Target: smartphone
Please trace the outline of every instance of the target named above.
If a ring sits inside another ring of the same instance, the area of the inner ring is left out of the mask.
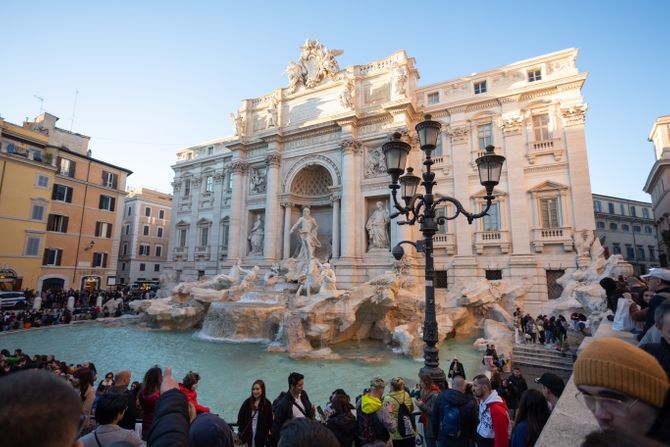
[[[317,411],[322,419],[325,418],[325,415],[323,410],[321,406],[317,406]]]

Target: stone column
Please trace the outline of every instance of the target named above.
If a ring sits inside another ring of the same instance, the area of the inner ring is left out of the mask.
[[[471,206],[468,175],[471,170],[470,161],[470,152],[468,145],[470,138],[470,128],[467,124],[460,126],[451,126],[447,129],[447,133],[451,139],[453,158],[453,175],[455,198],[461,202],[465,208],[472,212],[476,212],[476,210],[470,210]],[[453,220],[457,247],[457,256],[472,256],[472,235],[473,227],[467,221],[465,217],[460,216]]]
[[[335,259],[339,258],[340,254],[340,197],[339,193],[334,193],[330,196],[333,204],[332,215],[332,257]]]
[[[574,221],[575,231],[587,229],[595,230],[595,221],[593,208],[587,155],[584,131],[585,115],[587,108],[585,103],[568,107],[561,108],[560,112],[563,118],[565,148],[567,152],[567,158],[569,162],[569,172],[571,184],[570,190],[572,214]]]
[[[531,215],[527,205],[525,182],[520,180],[525,178],[524,168],[527,162],[524,158],[525,151],[523,133],[523,119],[519,116],[509,116],[503,118],[499,124],[504,136],[504,153],[506,160],[502,170],[507,172],[508,206],[510,216],[505,216],[510,223],[512,250],[512,255],[525,255],[531,253],[529,224],[530,220],[526,217]]]
[[[284,208],[284,217],[283,240],[283,254],[282,259],[288,259],[290,256],[290,239],[291,217],[291,213],[293,205],[294,204],[287,202],[281,204]]]
[[[279,255],[278,244],[280,236],[277,225],[280,220],[279,187],[279,168],[281,158],[279,152],[273,151],[266,156],[267,171],[266,182],[266,206],[264,228],[264,258],[271,261],[276,261]]]
[[[342,199],[340,216],[341,228],[341,234],[347,235],[341,241],[341,257],[347,258],[351,258],[355,257],[356,239],[356,207],[357,205],[355,201],[356,196],[355,159],[355,153],[359,148],[360,144],[354,140],[344,140],[341,145],[343,151],[342,174]]]
[[[240,251],[241,246],[239,240],[246,242],[246,235],[242,234],[241,222],[244,205],[243,203],[245,182],[246,174],[248,170],[248,163],[243,160],[237,160],[232,162],[230,167],[233,177],[233,187],[231,205],[231,214],[229,230],[228,259],[234,259],[246,254]]]

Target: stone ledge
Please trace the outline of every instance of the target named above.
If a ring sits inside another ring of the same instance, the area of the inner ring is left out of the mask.
[[[572,447],[580,445],[587,434],[597,429],[598,425],[596,419],[583,403],[576,398],[577,389],[572,375],[567,383],[563,393],[534,447]],[[614,337],[632,343],[637,344],[635,336],[629,332],[616,331],[612,329],[612,323],[604,318],[593,337],[585,337],[582,343],[578,349],[578,353],[595,339],[606,337]]]

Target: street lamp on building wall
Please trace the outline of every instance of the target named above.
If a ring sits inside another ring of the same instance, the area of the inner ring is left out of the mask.
[[[494,147],[490,145],[486,147],[486,153],[476,160],[480,181],[486,192],[486,207],[479,213],[469,213],[458,200],[452,197],[433,194],[435,173],[430,170],[434,163],[430,155],[436,147],[440,135],[441,123],[431,120],[431,115],[425,115],[424,120],[415,126],[421,149],[425,154],[423,177],[415,176],[411,167],[404,168],[412,146],[401,140],[401,133],[394,133],[389,141],[382,146],[388,173],[391,177],[390,185],[395,211],[390,218],[404,216],[405,220],[399,221],[398,225],[413,225],[418,222],[424,238],[418,241],[401,241],[392,250],[393,256],[400,261],[404,253],[402,244],[412,245],[419,252],[425,253],[425,313],[423,330],[424,352],[424,365],[419,374],[429,374],[436,383],[446,383],[445,372],[439,368],[438,350],[436,346],[438,339],[438,328],[436,318],[433,279],[433,236],[438,230],[438,225],[442,225],[448,220],[454,219],[460,214],[464,215],[470,225],[475,220],[486,215],[494,199],[493,190],[499,181],[505,157],[494,154]],[[435,212],[438,205],[447,201],[454,205],[456,210],[452,215],[438,217]],[[426,194],[416,194],[419,184],[423,185]],[[398,201],[398,189],[404,205]]]

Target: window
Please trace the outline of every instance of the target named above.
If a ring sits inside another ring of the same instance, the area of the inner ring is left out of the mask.
[[[184,182],[184,186],[183,197],[188,197],[190,196],[191,184],[191,180],[189,179],[185,179]]]
[[[540,199],[540,203],[542,224],[542,228],[551,228],[560,227],[559,213],[558,204],[558,198],[546,198],[544,199]]]
[[[187,235],[188,229],[184,228],[180,228],[179,230],[178,228],[178,247],[182,247],[180,248],[186,247]]]
[[[478,146],[480,151],[485,151],[486,146],[493,144],[492,133],[492,123],[481,125],[477,127],[478,139]]]
[[[502,270],[485,270],[486,279],[489,280],[502,280]]]
[[[60,158],[58,174],[74,178],[75,174],[76,162],[65,158]]]
[[[213,148],[213,146],[209,146],[207,149],[207,154],[209,155],[213,155],[214,146]]]
[[[149,236],[150,232],[150,228],[149,225],[143,225],[143,235],[145,236]]]
[[[98,221],[97,223],[96,221],[95,235],[96,237],[111,238],[112,236],[112,225],[111,223],[103,222]]]
[[[645,233],[646,233],[650,234],[653,233],[653,230],[651,226],[646,225],[644,228],[645,229]]]
[[[209,227],[201,227],[200,230],[199,245],[202,246],[206,246],[208,243],[208,233]]]
[[[40,249],[41,238],[33,236],[27,236],[25,243],[24,256],[38,256]]]
[[[542,79],[541,73],[541,69],[534,69],[528,71],[528,82],[533,82],[538,81]]]
[[[110,172],[104,171],[102,173],[102,185],[107,187],[110,188],[116,189],[117,187],[118,175]]]
[[[624,204],[620,204],[620,214],[623,216],[627,215],[626,214],[625,212],[625,208]]]
[[[72,198],[73,190],[71,187],[59,184],[54,184],[52,192],[52,200],[56,200],[65,202],[70,203],[72,202]]]
[[[630,228],[628,224],[622,224],[622,231],[628,232],[629,230],[630,232]]]
[[[540,114],[532,116],[532,122],[535,141],[544,141],[550,139],[549,130],[549,123],[548,114]]]
[[[157,238],[162,238],[163,236],[163,227],[158,227],[157,230]]]
[[[156,245],[155,248],[155,256],[158,257],[162,256],[162,246],[160,245]]]
[[[641,260],[645,260],[645,258],[646,254],[643,246],[638,246],[640,245],[636,246],[637,255],[637,259]]]
[[[447,271],[441,270],[436,270],[433,272],[434,284],[434,288],[439,289],[447,289],[448,287],[448,278]]]
[[[233,187],[233,177],[232,172],[227,174],[227,180],[226,189],[229,191],[231,191]]]
[[[128,235],[129,233],[130,227],[131,226],[127,224],[126,226],[125,224],[125,235]]]
[[[146,267],[145,263],[140,263],[139,267],[139,271],[145,271],[146,269]]]
[[[121,263],[121,271],[125,271],[126,265],[126,263]]]
[[[165,217],[165,210],[161,209],[159,211],[159,219],[164,219]]]
[[[594,200],[594,209],[596,212],[600,212],[602,211],[601,206],[601,202],[596,200],[595,202]]]
[[[631,260],[635,258],[635,254],[632,245],[628,244],[625,244],[626,252],[626,259]]]
[[[31,209],[31,218],[32,220],[43,221],[44,217],[45,207],[44,205],[40,204],[33,203]]]
[[[123,247],[122,253],[124,256],[127,255],[128,248],[128,244],[126,243],[125,244],[124,242]]]
[[[616,231],[618,230],[618,226],[617,223],[610,223],[609,226],[610,230]]]
[[[49,185],[49,177],[41,174],[37,174],[36,177],[36,186],[40,188],[48,189]]]
[[[129,206],[128,205],[127,216],[131,216],[132,212],[132,208],[133,207]]]
[[[642,232],[641,231],[641,226],[639,225],[633,225],[633,232],[638,233]]]
[[[615,210],[614,205],[613,203],[608,203],[608,212],[611,214],[615,214]]]
[[[474,83],[474,94],[479,94],[486,93],[487,91],[487,85],[486,81],[480,81],[482,82],[478,82]]]
[[[66,233],[68,228],[69,218],[68,216],[53,214],[49,214],[47,224],[47,231],[54,231],[64,233]]]
[[[115,198],[101,194],[99,200],[99,209],[107,210],[110,211],[114,211],[115,209]]]
[[[621,254],[621,247],[619,243],[613,243],[613,254]]]
[[[499,203],[500,202],[494,202],[489,209],[486,216],[482,219],[483,221],[483,231],[498,231],[500,228]]]
[[[630,215],[633,217],[637,217],[636,207],[634,206],[630,206]]]
[[[42,265],[49,265],[60,266],[62,259],[62,249],[54,248],[46,248],[44,251]]]
[[[221,223],[221,242],[220,240],[222,250],[227,250],[228,246],[229,226],[229,220],[226,218],[224,218]]]
[[[151,215],[151,208],[149,207],[145,207],[145,215],[146,217],[150,217]]]
[[[204,275],[205,277],[205,271],[203,270],[198,270],[198,279],[201,279]]]
[[[159,272],[160,270],[160,264],[154,264],[154,272]]]
[[[440,101],[439,92],[434,92],[432,93],[428,93],[427,98],[427,102],[429,105],[434,104],[438,104]]]
[[[99,267],[106,268],[107,264],[107,253],[103,252],[94,252],[93,255],[92,267]]]
[[[643,218],[648,219],[650,218],[649,208],[642,208],[642,210]]]
[[[213,176],[209,175],[210,176],[206,176],[205,183],[205,192],[212,192],[213,190]]]
[[[655,247],[653,246],[648,246],[647,249],[648,247],[649,256],[650,260],[656,260]]]
[[[605,229],[606,225],[605,226],[605,222],[599,221],[595,224],[597,224],[597,229]]]
[[[150,254],[150,245],[146,244],[140,244],[139,249],[139,255],[142,256],[149,256]]]

